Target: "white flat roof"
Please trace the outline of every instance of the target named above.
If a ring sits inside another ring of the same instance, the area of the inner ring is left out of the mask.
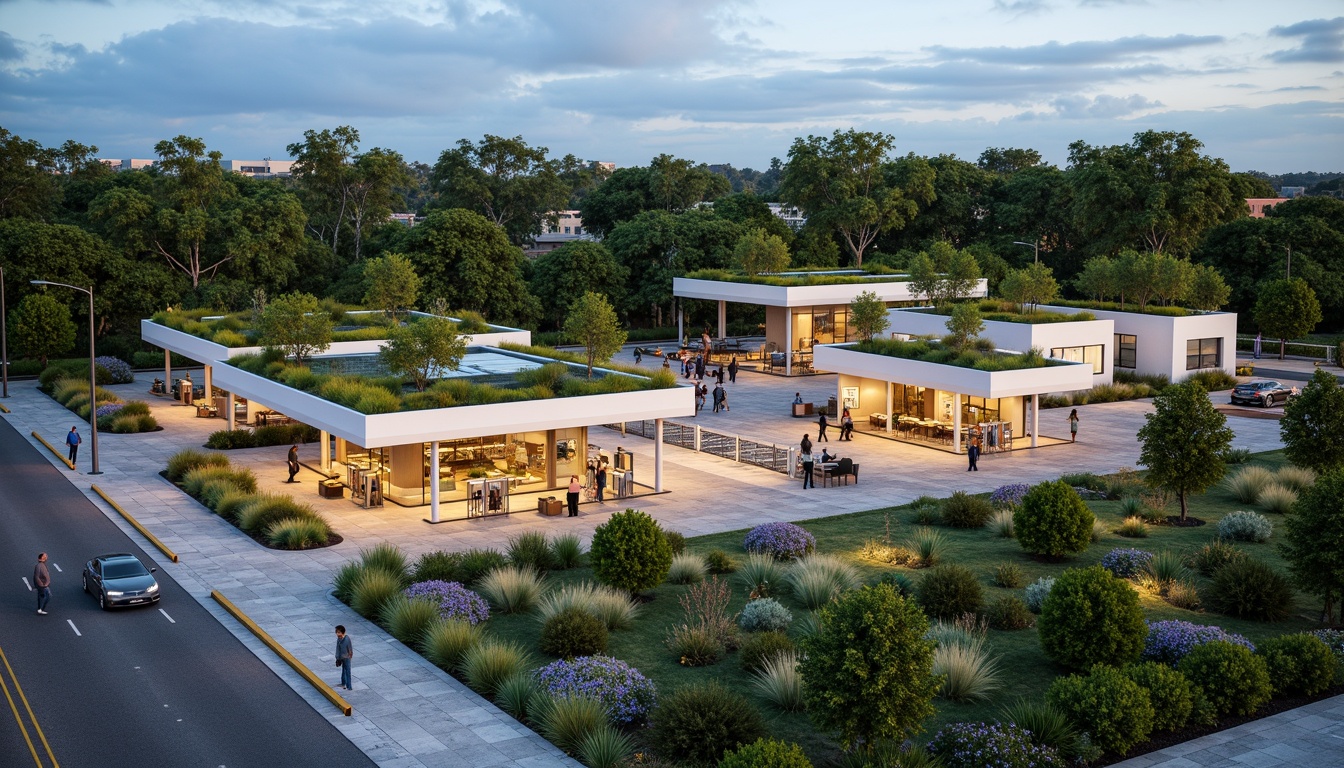
[[[673,292],[676,297],[782,307],[831,306],[851,303],[862,292],[873,292],[883,302],[901,302],[914,301],[920,298],[911,293],[909,283],[892,275],[874,275],[859,282],[821,285],[779,286],[760,283],[725,281],[678,277],[673,278]],[[987,296],[987,282],[981,279],[971,297]],[[832,275],[850,275],[856,273],[836,270]]]

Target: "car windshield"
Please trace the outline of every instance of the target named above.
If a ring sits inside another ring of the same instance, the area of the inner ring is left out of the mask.
[[[125,578],[147,575],[147,572],[144,567],[139,561],[133,560],[117,561],[105,563],[103,571],[104,577],[108,579]]]

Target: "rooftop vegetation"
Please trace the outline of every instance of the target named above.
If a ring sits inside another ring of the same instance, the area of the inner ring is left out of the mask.
[[[231,348],[260,346],[260,331],[257,325],[257,314],[252,310],[233,312],[209,308],[164,310],[154,314],[150,320],[167,327]],[[320,311],[330,313],[335,328],[332,334],[332,342],[343,342],[386,339],[393,322],[387,313],[379,310],[367,310],[325,299],[319,303]],[[461,335],[491,332],[490,326],[479,313],[469,311],[451,312],[457,320],[457,330]],[[402,325],[419,321],[422,315],[409,315],[398,321]]]
[[[1091,310],[1127,312],[1172,317],[1184,317],[1201,313],[1199,311],[1177,306],[1148,305],[1142,308],[1132,303],[1122,303],[1107,301],[1072,300],[1060,300],[1052,301],[1052,305]]]
[[[1037,324],[1089,321],[1097,319],[1091,312],[1064,313],[1023,311],[1011,302],[988,299],[975,302],[980,311],[982,321],[992,321]],[[954,305],[920,308],[909,311],[946,316],[952,316]]]
[[[992,343],[978,338],[973,345],[959,350],[928,340],[918,339],[907,341],[892,339],[875,339],[852,344],[853,351],[985,371],[1001,371],[1031,369],[1063,364],[1065,362],[1044,357],[1039,349],[1033,349],[1021,354],[1013,354],[993,351]]]
[[[904,282],[909,280],[909,275],[878,265],[863,268],[862,274],[827,274],[824,270],[809,274],[804,270],[789,270],[800,274],[763,274],[751,275],[741,272],[722,269],[703,269],[688,273],[684,277],[692,279],[791,287],[850,284],[862,284],[874,282]]]

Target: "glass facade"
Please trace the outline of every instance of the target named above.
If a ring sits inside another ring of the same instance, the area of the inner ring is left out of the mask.
[[[1114,334],[1114,358],[1113,363],[1116,368],[1136,369],[1136,358],[1137,336],[1128,334]]]
[[[1094,374],[1100,374],[1104,372],[1104,345],[1089,345],[1085,346],[1058,347],[1051,349],[1050,357],[1073,362],[1081,362],[1090,363],[1093,367]]]
[[[794,349],[808,351],[816,344],[843,343],[851,340],[848,334],[848,305],[794,308],[793,315],[792,341],[795,345]]]
[[[1186,370],[1194,370],[1221,367],[1221,360],[1222,338],[1191,339],[1187,341]]]

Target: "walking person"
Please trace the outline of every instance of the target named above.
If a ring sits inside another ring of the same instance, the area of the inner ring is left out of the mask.
[[[725,367],[721,363],[715,373],[715,376],[717,380],[719,385],[723,385],[725,378]]]
[[[637,365],[642,364],[642,351],[641,347],[636,346],[634,349],[634,355],[635,361]]]
[[[812,452],[812,443],[808,435],[804,434],[800,446],[800,456],[803,474],[803,488],[806,489],[810,487],[815,488],[815,484],[813,476],[813,472],[815,464],[815,458]]]
[[[568,516],[573,517],[578,516],[578,505],[582,486],[577,475],[571,475],[571,479],[567,491]]]
[[[695,367],[695,372],[696,378],[703,380],[705,376],[706,366],[706,361],[704,355],[696,356]]]
[[[81,435],[77,432],[77,427],[72,427],[66,438],[66,442],[69,447],[69,461],[73,464],[76,460],[78,449],[82,441]]]
[[[1075,442],[1079,424],[1079,418],[1077,410],[1073,409],[1068,418],[1071,437],[1071,442]]]
[[[735,383],[735,381],[739,366],[735,356],[733,356],[730,361],[727,368],[729,380],[730,383]]]
[[[701,409],[702,410],[705,400],[706,394],[706,387],[702,384],[695,384],[695,412],[697,416]]]
[[[1262,344],[1262,333],[1258,332],[1254,342],[1253,352],[1254,354],[1254,359],[1258,360],[1261,356]]]
[[[351,668],[353,656],[353,643],[346,633],[346,628],[342,625],[335,625],[335,631],[337,639],[336,654],[336,666],[341,667],[341,681],[339,686],[352,691]]]
[[[721,389],[720,400],[720,405],[722,410],[726,412],[730,410],[727,400],[727,393],[726,389]]]
[[[829,442],[827,435],[828,422],[826,413],[823,411],[820,415],[818,421],[819,432],[817,441],[820,442],[824,441]]]
[[[967,446],[968,466],[968,471],[978,471],[977,463],[980,453],[980,431],[978,427],[971,431],[969,441]]]
[[[291,445],[287,458],[287,465],[289,476],[285,483],[293,483],[298,482],[294,479],[300,470],[297,445]]]
[[[721,383],[716,385],[712,393],[713,401],[713,412],[717,413],[722,410],[725,391]]]
[[[596,493],[596,498],[599,503],[605,503],[604,498],[604,493],[607,480],[607,465],[603,462],[599,462],[595,473]]]
[[[49,570],[46,565],[47,553],[41,551],[37,558],[33,574],[33,582],[34,588],[37,593],[37,615],[47,615],[46,607],[51,597]]]

